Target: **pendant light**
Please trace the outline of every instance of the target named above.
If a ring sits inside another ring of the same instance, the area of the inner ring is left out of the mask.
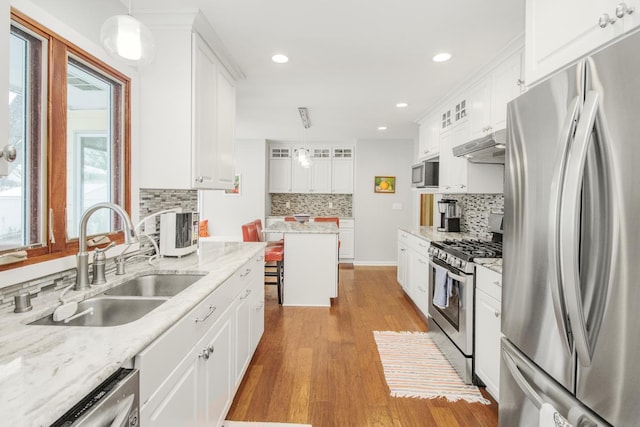
[[[151,62],[153,58],[155,46],[152,33],[143,23],[131,16],[131,0],[129,0],[128,15],[116,15],[107,19],[101,27],[100,38],[102,44],[107,51],[112,57],[130,64],[145,64]]]

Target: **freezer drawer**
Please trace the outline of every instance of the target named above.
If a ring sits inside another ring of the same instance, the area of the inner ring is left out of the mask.
[[[535,365],[503,336],[502,341],[501,379],[500,386],[500,408],[499,427],[538,427],[540,408],[542,404],[547,403],[553,406],[556,411],[576,427],[609,427],[611,426],[586,407],[571,394]]]

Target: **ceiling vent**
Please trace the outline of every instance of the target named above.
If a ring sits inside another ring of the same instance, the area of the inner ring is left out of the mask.
[[[298,110],[302,120],[304,128],[306,129],[310,128],[311,124],[309,117],[307,108],[305,107],[299,107]]]

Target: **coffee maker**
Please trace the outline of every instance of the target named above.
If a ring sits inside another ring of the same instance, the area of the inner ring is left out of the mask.
[[[459,208],[455,199],[443,199],[438,202],[438,207],[440,214],[440,227],[437,228],[438,231],[453,232],[460,232],[460,213]]]

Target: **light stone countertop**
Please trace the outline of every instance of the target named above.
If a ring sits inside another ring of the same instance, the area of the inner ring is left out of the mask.
[[[296,221],[283,221],[281,222],[277,222],[264,228],[262,232],[271,233],[287,233],[310,234],[339,234],[339,229],[335,223],[331,222],[310,222],[300,223]]]
[[[474,259],[474,263],[481,265],[495,272],[502,274],[502,258],[478,258]]]
[[[214,242],[202,242],[198,253],[180,258],[162,258],[154,267],[145,262],[127,265],[127,274],[123,276],[107,275],[108,284],[85,291],[69,291],[64,298],[79,301],[102,292],[144,272],[205,272],[209,274],[137,321],[114,327],[36,326],[26,324],[51,313],[59,305],[57,293],[32,299],[33,310],[19,315],[7,310],[0,313],[0,404],[1,424],[15,426],[47,426],[56,420],[102,382],[172,326],[239,269],[244,264],[264,249],[264,243]]]

